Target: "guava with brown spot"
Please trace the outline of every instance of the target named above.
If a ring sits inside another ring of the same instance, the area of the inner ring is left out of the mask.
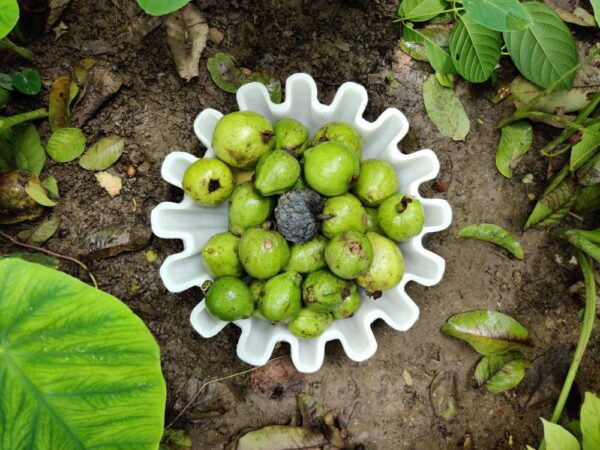
[[[317,236],[306,242],[293,244],[290,250],[290,257],[284,270],[299,272],[300,273],[310,273],[323,268],[327,266],[324,255],[325,247],[327,243],[327,239],[322,236]]]
[[[254,167],[261,156],[273,149],[274,143],[274,129],[268,120],[259,114],[251,111],[236,111],[223,116],[218,122],[214,130],[212,140],[212,147],[217,157],[232,167],[244,169]]]
[[[293,334],[301,338],[308,339],[320,336],[331,324],[333,320],[332,314],[328,312],[320,312],[310,308],[306,307],[301,309],[297,315],[288,325],[288,327]]]
[[[373,259],[373,252],[371,244],[369,240],[364,234],[352,229],[343,232],[337,235],[326,244],[324,255],[329,269],[337,276],[344,279],[354,279],[368,269]]]
[[[350,288],[352,282],[338,277],[328,270],[319,270],[308,275],[305,279],[302,286],[302,298],[305,305],[309,308],[323,312],[327,312],[336,308],[343,300],[345,290]]]
[[[238,246],[240,238],[229,232],[222,232],[212,236],[203,247],[201,252],[203,263],[210,275],[216,278],[227,276],[241,277],[244,272],[238,256]]]
[[[229,167],[217,158],[202,158],[192,163],[186,170],[182,182],[182,188],[196,203],[207,206],[213,206],[221,203],[229,197],[233,191],[234,187],[234,180],[233,175]]]
[[[20,170],[14,170],[0,173],[0,224],[11,224],[34,219],[40,216],[44,212],[44,207],[35,202],[27,193],[25,189],[28,183],[33,183],[42,186],[41,182],[37,176],[31,173]]]
[[[287,323],[297,315],[302,305],[301,294],[301,290],[302,276],[296,272],[286,272],[275,276],[266,281],[259,302],[259,309],[263,317],[267,320],[278,323]]]
[[[424,227],[425,215],[423,207],[420,201],[416,198],[402,194],[397,194],[385,200],[379,207],[378,212],[378,219],[380,227],[388,237],[398,242],[403,242],[419,234]]]
[[[331,239],[338,234],[348,230],[353,229],[363,233],[367,230],[368,224],[368,217],[365,209],[357,198],[351,194],[347,193],[339,196],[328,198],[325,203],[323,210],[320,216],[324,219],[321,225],[321,231],[326,237]]]
[[[373,208],[365,207],[365,210],[367,214],[367,231],[378,232],[376,233],[384,234],[379,225],[377,214],[378,213],[377,209]]]
[[[334,319],[342,319],[350,317],[357,312],[360,307],[361,303],[361,295],[357,288],[355,284],[353,284],[347,295],[343,299],[342,301],[332,312]]]
[[[395,242],[377,233],[367,231],[366,235],[370,242],[373,250],[373,259],[369,269],[356,278],[356,283],[371,294],[391,289],[399,283],[404,273],[404,261],[402,253]]]
[[[252,228],[245,231],[241,237],[238,248],[239,257],[244,268],[249,275],[257,279],[266,279],[275,275],[280,272],[287,262],[289,258],[289,247],[287,242],[278,232],[266,230],[259,228]]]
[[[362,138],[352,126],[344,122],[338,122],[331,122],[325,125],[316,132],[311,144],[314,146],[326,142],[336,142],[345,144],[355,153],[359,160],[362,158]]]
[[[246,181],[235,188],[230,198],[228,207],[229,227],[231,232],[239,236],[247,229],[259,225],[267,220],[271,214],[273,209],[273,199],[262,196],[254,187],[252,182]]]
[[[294,119],[287,118],[277,121],[274,126],[275,142],[275,149],[283,150],[296,157],[301,156],[307,148],[309,135],[308,129],[301,123]]]
[[[301,169],[300,164],[296,158],[289,153],[283,150],[275,150],[265,154],[260,158],[256,168],[256,172],[254,181],[254,185],[259,192],[264,196],[279,195],[291,189],[297,182],[301,173]]]
[[[248,286],[238,278],[226,276],[218,279],[211,285],[206,294],[205,302],[207,310],[215,317],[225,321],[231,321],[246,318],[251,316],[254,310],[254,304]]]

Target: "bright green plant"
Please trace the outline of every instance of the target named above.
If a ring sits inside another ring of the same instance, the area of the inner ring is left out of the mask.
[[[0,39],[4,38],[16,25],[18,21],[19,17],[19,9],[18,5],[17,0],[0,0]]]
[[[137,0],[140,7],[147,13],[154,16],[160,16],[168,14],[177,10],[181,8],[187,4],[191,0]]]
[[[117,299],[56,270],[15,258],[0,259],[0,386],[0,449],[38,448],[43,449],[74,448],[101,448],[156,449],[162,436],[166,389],[160,366],[159,347],[142,321]]]

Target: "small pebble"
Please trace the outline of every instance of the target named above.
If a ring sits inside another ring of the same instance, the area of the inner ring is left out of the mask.
[[[211,27],[209,30],[208,34],[209,38],[212,42],[216,44],[220,44],[224,39],[224,34],[219,30],[217,28]]]

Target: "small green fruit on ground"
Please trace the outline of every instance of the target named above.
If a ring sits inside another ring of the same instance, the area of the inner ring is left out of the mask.
[[[231,232],[237,235],[241,235],[246,229],[259,225],[267,220],[271,214],[273,206],[273,200],[267,197],[263,197],[258,191],[254,189],[252,182],[248,181],[236,187],[231,196],[228,207],[229,225]]]
[[[353,189],[354,194],[367,206],[374,207],[378,206],[385,200],[395,194],[398,189],[398,180],[394,168],[388,161],[375,159],[361,161],[360,170],[357,182]]]
[[[396,243],[389,239],[376,233],[368,232],[367,237],[370,241],[373,251],[373,260],[368,270],[356,278],[356,283],[370,293],[388,290],[397,285],[401,280],[404,273],[404,262],[402,254]]]
[[[344,194],[336,197],[328,198],[325,203],[322,213],[322,217],[327,217],[321,224],[322,233],[328,238],[332,238],[338,234],[348,230],[353,229],[363,233],[367,230],[368,222],[368,217],[365,209],[357,198],[351,194]]]
[[[239,256],[242,264],[247,273],[254,278],[261,279],[266,279],[275,275],[280,272],[287,262],[289,258],[289,249],[288,244],[284,238],[278,232],[265,230],[258,228],[253,228],[245,231],[242,236],[239,243],[238,250]]]
[[[233,190],[234,186],[234,179],[231,171],[227,165],[221,161],[215,158],[201,158],[189,166],[185,172],[182,182],[183,190],[196,202],[202,205],[210,206],[219,204],[229,197]]]
[[[383,232],[379,226],[378,219],[378,215],[377,217],[378,212],[377,209],[373,208],[365,207],[365,210],[367,214],[368,219],[367,224],[367,231],[377,232],[378,233],[383,234]]]
[[[354,279],[369,268],[373,259],[373,252],[371,244],[368,238],[363,234],[355,230],[348,230],[337,235],[327,243],[325,250],[325,258],[330,270],[339,277],[345,279]]]
[[[355,284],[349,294],[345,297],[340,305],[335,309],[332,312],[334,319],[342,319],[350,317],[360,308],[361,300],[361,294],[357,289]]]
[[[333,317],[331,313],[325,312],[321,312],[307,308],[302,308],[294,319],[289,323],[288,327],[293,334],[301,338],[309,339],[317,337],[322,334],[325,330],[333,321]]]
[[[307,148],[309,135],[308,129],[298,121],[294,119],[286,118],[287,119],[282,119],[275,123],[274,129],[275,135],[275,149],[283,150],[297,157],[301,156]]]
[[[290,250],[290,257],[284,270],[302,273],[310,273],[326,267],[327,266],[324,255],[325,247],[327,243],[327,239],[322,236],[317,236],[306,242],[293,244]]]
[[[287,323],[297,315],[302,305],[301,294],[301,288],[302,276],[295,272],[286,272],[270,278],[265,284],[262,295],[259,301],[259,308],[262,315],[265,319],[274,322]]]
[[[209,273],[216,278],[227,276],[239,277],[243,275],[243,268],[238,256],[238,246],[240,238],[228,232],[224,232],[213,235],[203,247],[201,251],[204,265]]]
[[[297,182],[301,173],[301,169],[300,164],[296,158],[289,153],[283,150],[275,150],[262,156],[257,164],[254,184],[256,188],[262,195],[267,196],[282,194],[293,187]]]
[[[236,168],[247,168],[254,167],[262,155],[272,150],[274,143],[274,133],[273,128],[267,119],[257,113],[248,111],[237,111],[226,115],[221,118],[215,127],[212,139],[212,147],[217,157],[229,165]]]
[[[225,321],[231,321],[246,318],[252,315],[254,308],[254,304],[248,286],[238,278],[226,276],[218,279],[212,283],[206,294],[205,300],[208,311],[214,316]]]
[[[359,174],[360,165],[360,161],[356,154],[345,144],[334,142],[325,142],[309,149],[304,154],[304,176],[305,180],[310,187],[319,193],[326,196],[334,196],[346,193],[355,181]]]
[[[44,207],[35,202],[26,192],[26,186],[31,183],[42,186],[41,182],[37,176],[29,172],[21,170],[14,170],[0,173],[0,224],[11,224],[34,219],[40,216],[44,211]]]
[[[330,311],[336,308],[342,301],[346,295],[347,289],[350,289],[353,283],[350,281],[344,280],[336,276],[327,270],[320,270],[315,272],[310,273],[305,279],[302,286],[302,297],[305,305],[309,308],[324,312]]]
[[[362,158],[362,138],[349,124],[342,122],[332,122],[327,124],[317,131],[312,141],[312,145],[315,146],[321,143],[330,141],[342,143],[346,145],[355,153],[359,160]]]
[[[420,201],[415,198],[401,194],[397,194],[385,200],[379,207],[378,212],[378,219],[380,227],[388,237],[398,242],[403,242],[419,234],[424,227],[425,217],[424,210]]]

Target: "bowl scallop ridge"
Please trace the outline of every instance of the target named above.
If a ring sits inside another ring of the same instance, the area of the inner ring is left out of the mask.
[[[248,83],[237,91],[237,101],[240,110],[256,111],[272,122],[285,117],[295,118],[303,123],[312,134],[326,122],[341,120],[349,123],[363,136],[363,159],[379,158],[388,160],[395,168],[400,180],[400,191],[419,198],[426,212],[426,223],[421,233],[409,241],[399,244],[405,258],[405,275],[399,284],[376,301],[363,295],[363,302],[358,312],[350,318],[335,321],[321,336],[306,341],[295,336],[283,325],[252,318],[234,321],[241,331],[237,347],[237,355],[248,364],[261,365],[268,361],[277,342],[286,342],[290,345],[292,361],[300,372],[315,372],[323,363],[326,343],[338,339],[348,357],[355,361],[365,361],[377,351],[377,343],[371,327],[373,321],[381,319],[396,330],[405,331],[413,326],[419,315],[419,308],[406,292],[405,287],[409,280],[429,287],[436,284],[442,279],[446,264],[442,257],[424,248],[422,241],[424,235],[440,231],[448,227],[452,218],[451,208],[445,200],[424,198],[419,193],[419,185],[435,178],[439,170],[439,163],[434,151],[426,149],[403,155],[397,146],[408,131],[408,121],[400,111],[389,107],[372,123],[362,117],[368,101],[367,91],[361,86],[352,82],[342,83],[330,105],[319,103],[316,83],[308,74],[295,74],[286,79],[286,99],[280,104],[271,103],[266,87],[259,83]],[[169,291],[180,292],[194,286],[199,287],[211,277],[203,267],[199,254],[202,246],[215,233],[227,230],[227,201],[216,207],[197,206],[186,194],[180,203],[164,202],[155,207],[151,215],[152,230],[158,237],[183,240],[184,251],[165,258],[160,270],[161,279]],[[186,168],[199,158],[184,152],[173,152],[166,157],[160,172],[165,181],[179,188]],[[223,114],[215,109],[204,109],[194,121],[194,132],[207,149],[206,156],[214,156],[211,143],[214,127]],[[190,320],[193,327],[202,337],[209,338],[220,332],[228,324],[209,315],[202,300],[192,311]]]

